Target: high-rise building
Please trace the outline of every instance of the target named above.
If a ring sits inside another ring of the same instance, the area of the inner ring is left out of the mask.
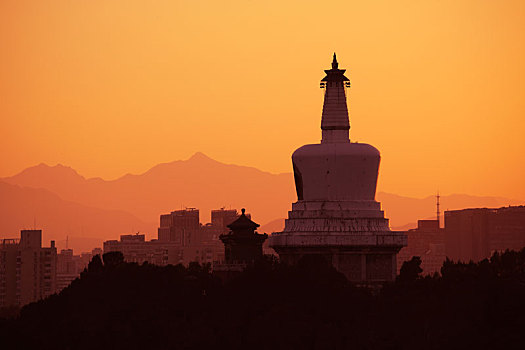
[[[57,253],[54,241],[51,241],[50,247],[42,247],[42,230],[21,230],[21,239],[6,239],[0,240],[0,307],[11,306],[21,306],[33,302],[51,295],[56,292],[56,283]]]
[[[60,291],[69,285],[73,280],[79,276],[79,273],[77,265],[79,262],[79,257],[75,257],[72,249],[62,249],[57,256],[57,291]]]
[[[227,225],[239,217],[237,210],[233,209],[229,210],[222,208],[211,212],[211,222],[203,225],[199,221],[199,210],[195,208],[186,208],[186,209],[174,211],[169,214],[160,215],[160,223],[157,240],[146,241],[144,234],[126,235],[121,235],[120,240],[111,240],[104,242],[104,252],[121,251],[126,261],[140,263],[147,262],[158,265],[177,264],[181,263],[187,265],[191,262],[197,262],[201,264],[212,264],[224,261],[224,248],[218,237],[229,231]]]
[[[164,265],[171,264],[175,265],[182,262],[182,251],[180,246],[175,242],[154,240],[146,242],[144,234],[129,234],[120,236],[120,241],[116,240],[111,240],[103,242],[104,253],[115,251],[119,251],[123,253],[124,257],[127,262],[131,262],[142,263],[146,262],[157,265]]]
[[[158,230],[158,239],[161,241],[166,241],[177,242],[183,246],[189,245],[193,241],[198,240],[198,236],[200,227],[199,214],[199,210],[194,208],[186,208],[186,209],[174,211],[169,214],[161,215],[160,222],[160,226]]]
[[[326,75],[321,82],[321,87],[325,89],[324,101],[321,124],[322,134],[321,143],[302,146],[293,153],[292,160],[296,188],[298,200],[292,206],[285,223],[284,231],[272,234],[269,245],[278,253],[281,260],[294,264],[305,255],[313,255],[322,256],[351,281],[367,284],[394,280],[396,273],[396,254],[406,243],[406,236],[401,232],[390,231],[388,221],[375,198],[376,187],[380,157],[379,150],[367,144],[350,142],[349,135],[350,126],[346,101],[346,90],[350,85],[349,79],[344,75],[345,70],[339,69],[337,60],[334,54],[331,70],[325,70]]]
[[[495,251],[503,251],[507,249],[515,250],[519,250],[525,247],[525,206],[510,206],[496,209],[486,208],[473,208],[469,209],[445,211],[445,236],[446,256],[453,260],[460,260],[466,262],[471,261],[478,261],[490,257]]]
[[[222,208],[220,209],[211,211],[211,223],[213,226],[222,228],[227,231],[228,227],[227,226],[240,217],[236,209],[226,209]]]
[[[81,273],[88,265],[94,255],[102,255],[102,251],[100,248],[96,248],[89,252],[85,252],[75,256],[72,249],[62,249],[58,255],[57,253],[57,292],[59,292],[69,285],[74,280],[79,277]]]
[[[439,191],[436,197],[436,220],[429,219],[419,220],[417,228],[408,230],[406,233],[408,240],[407,246],[401,249],[397,256],[398,273],[404,261],[410,261],[415,256],[421,257],[421,268],[424,275],[439,273],[443,263],[446,258],[445,251],[444,230],[441,226],[440,198]]]
[[[408,261],[414,256],[420,256],[422,263],[423,274],[431,274],[439,272],[446,258],[456,261],[468,262],[472,261],[476,262],[489,257],[495,252],[502,252],[506,250],[522,250],[525,246],[525,206],[512,206],[495,209],[487,208],[470,208],[458,210],[445,211],[445,218],[444,229],[439,226],[439,209],[436,220],[418,220],[418,227],[407,231],[408,241],[408,246],[402,249],[398,255],[398,269],[404,261]]]
[[[444,229],[440,228],[438,219],[433,220],[418,220],[418,227],[414,229],[410,229],[406,233],[408,239],[407,246],[401,249],[397,257],[398,265],[398,272],[404,262],[409,261],[414,256],[419,256],[421,259],[421,267],[424,275],[431,274],[438,272],[439,273],[446,256],[445,252]]]

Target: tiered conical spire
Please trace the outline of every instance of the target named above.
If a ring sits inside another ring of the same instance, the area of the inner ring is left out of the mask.
[[[324,71],[327,75],[321,80],[321,87],[326,89],[325,93],[321,124],[322,134],[322,142],[349,142],[349,131],[350,127],[346,99],[345,86],[349,87],[349,80],[344,74],[346,70],[342,69],[338,69],[338,61],[334,52],[332,65],[332,69]]]

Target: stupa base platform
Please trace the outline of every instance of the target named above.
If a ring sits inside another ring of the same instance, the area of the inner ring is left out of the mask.
[[[396,277],[397,268],[396,261],[396,255],[399,249],[398,247],[392,250],[381,247],[375,247],[363,248],[363,246],[340,246],[336,247],[318,246],[291,246],[289,245],[280,247],[274,245],[273,247],[279,255],[280,260],[291,265],[297,264],[302,257],[310,255],[322,256],[326,261],[330,263],[350,281],[360,285],[379,284],[394,281]]]
[[[396,253],[407,244],[407,236],[402,232],[391,231],[378,202],[372,201],[299,201],[294,203],[285,224],[284,231],[273,233],[270,238],[270,245],[278,254],[281,261],[290,264],[295,264],[303,257],[307,255],[314,255],[321,256],[351,281],[360,284],[369,284],[389,282],[395,280],[397,271],[396,260]]]

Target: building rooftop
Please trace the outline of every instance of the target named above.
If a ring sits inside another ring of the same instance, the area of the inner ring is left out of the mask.
[[[245,215],[245,210],[244,208],[240,211],[242,212],[238,219],[237,219],[227,226],[229,228],[233,231],[239,230],[243,230],[248,229],[253,230],[257,229],[260,225],[254,222]]]

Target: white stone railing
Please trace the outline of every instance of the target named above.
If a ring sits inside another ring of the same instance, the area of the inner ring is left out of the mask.
[[[273,246],[332,246],[354,246],[358,247],[371,246],[406,246],[408,237],[401,232],[397,233],[388,232],[388,234],[380,233],[354,234],[321,234],[314,232],[307,233],[305,232],[289,234],[284,233],[272,233],[270,245]]]

